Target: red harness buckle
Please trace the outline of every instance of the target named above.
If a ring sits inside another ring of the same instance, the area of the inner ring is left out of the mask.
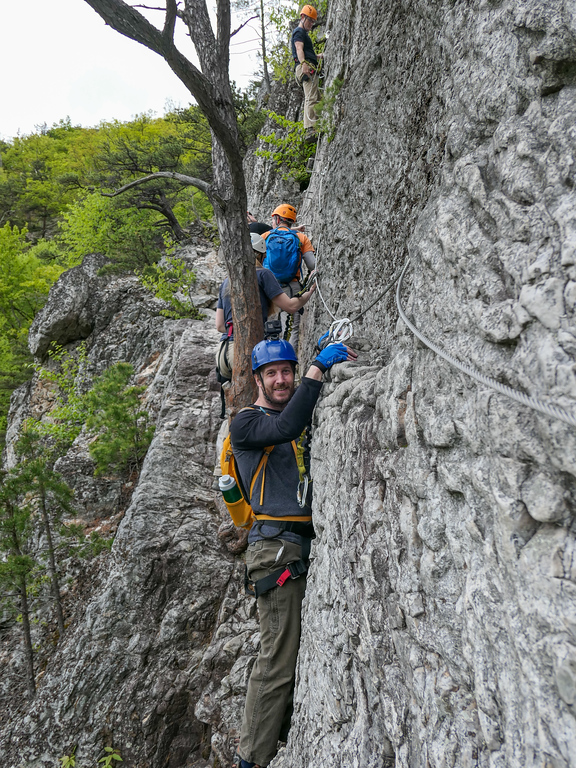
[[[291,572],[289,568],[287,568],[279,577],[276,582],[278,586],[282,586],[285,582],[287,579],[291,577]]]

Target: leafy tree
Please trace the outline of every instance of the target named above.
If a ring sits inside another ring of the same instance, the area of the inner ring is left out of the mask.
[[[133,373],[133,368],[130,364],[121,362],[111,367],[100,376],[86,396],[86,400],[89,414],[86,423],[87,428],[98,435],[89,448],[90,454],[96,465],[96,475],[109,471],[121,471],[133,465],[139,473],[142,460],[150,444],[154,431],[154,426],[150,424],[149,415],[142,407],[140,398],[146,387],[129,386],[129,381]]]
[[[31,359],[27,345],[28,332],[33,319],[38,310],[43,306],[51,286],[63,270],[61,266],[44,262],[32,254],[30,246],[26,239],[26,229],[21,230],[6,223],[0,230],[0,445],[3,441],[10,396],[14,388],[30,377],[31,371]]]
[[[69,265],[80,263],[86,254],[97,252],[110,258],[110,264],[104,271],[120,272],[140,270],[158,261],[164,241],[156,225],[157,217],[151,210],[139,210],[133,207],[127,208],[116,200],[104,197],[98,191],[87,194],[69,207],[63,218],[61,226],[61,239],[66,248]]]
[[[230,279],[234,326],[239,330],[235,336],[235,354],[238,360],[248,359],[252,348],[263,336],[263,326],[259,305],[254,256],[246,223],[247,197],[242,161],[242,145],[229,76],[229,62],[231,27],[230,0],[217,0],[215,28],[212,23],[205,0],[186,0],[179,6],[175,0],[165,0],[162,27],[153,26],[139,11],[122,0],[85,0],[110,26],[120,33],[144,45],[163,58],[188,89],[206,118],[212,134],[212,156],[213,178],[209,181],[183,174],[162,172],[147,175],[118,191],[125,191],[139,184],[161,177],[177,179],[206,193],[213,207],[218,225],[222,250]],[[232,405],[238,407],[251,402],[255,392],[249,366],[237,365],[229,392]],[[175,44],[174,33],[177,22],[185,25],[197,53],[199,68],[179,51]]]
[[[202,174],[205,179],[211,176],[210,133],[204,117],[197,107],[190,107],[163,119],[154,119],[147,115],[142,115],[130,123],[111,123],[101,126],[101,146],[94,159],[95,171],[92,178],[103,188],[120,187],[140,176],[157,172],[177,172],[192,175]],[[179,240],[184,239],[185,233],[175,211],[177,205],[193,219],[195,214],[185,203],[185,197],[190,195],[181,184],[171,179],[157,178],[146,185],[132,188],[128,194],[123,196],[121,204],[124,208],[133,206],[138,209],[156,211],[170,228],[174,239]]]
[[[167,310],[161,310],[161,314],[168,317],[177,318],[189,317],[198,319],[204,317],[193,303],[192,296],[192,289],[196,281],[196,277],[193,271],[188,269],[183,260],[169,256],[165,258],[165,263],[161,265],[156,264],[144,271],[140,276],[141,281],[148,289],[153,291],[156,297],[168,302],[172,307]]]
[[[42,422],[28,422],[27,426],[30,432],[41,439],[52,457],[64,455],[84,427],[96,435],[89,448],[90,453],[96,465],[96,475],[109,471],[122,471],[133,466],[140,470],[141,461],[149,446],[154,432],[149,415],[141,403],[141,396],[146,388],[142,386],[130,386],[129,382],[134,372],[132,366],[124,361],[110,367],[88,387],[85,371],[86,355],[85,345],[81,344],[73,353],[62,347],[57,347],[49,352],[54,364],[51,368],[37,367],[40,377],[53,383],[57,391],[55,404],[50,413],[50,419]]]
[[[4,593],[15,591],[22,627],[27,688],[30,698],[35,697],[34,655],[31,634],[31,615],[28,597],[28,589],[31,575],[36,565],[35,561],[26,550],[26,542],[31,531],[31,515],[29,506],[19,504],[22,488],[15,473],[2,470],[0,476],[0,586]]]
[[[2,148],[2,168],[0,172],[0,217],[21,229],[26,227],[33,239],[44,238],[53,234],[57,218],[75,198],[81,185],[81,179],[90,156],[95,150],[96,130],[70,126],[69,121],[61,123],[49,129],[45,126],[35,133],[22,137],[16,137],[11,144]]]
[[[47,542],[47,564],[60,638],[64,633],[65,629],[56,552],[56,527],[60,525],[63,512],[72,513],[73,492],[58,473],[53,470],[53,463],[56,458],[47,441],[43,440],[40,433],[29,423],[23,432],[17,445],[17,452],[21,460],[18,468],[20,480],[26,491],[28,500],[36,502],[40,516],[41,526]]]

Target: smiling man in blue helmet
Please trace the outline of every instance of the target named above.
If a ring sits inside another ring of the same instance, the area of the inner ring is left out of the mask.
[[[252,367],[259,394],[254,404],[239,412],[231,424],[231,439],[237,471],[256,518],[249,535],[246,557],[247,571],[258,603],[261,637],[261,645],[249,682],[236,763],[237,768],[265,768],[276,754],[278,742],[286,740],[291,720],[296,663],[300,640],[301,606],[305,591],[311,541],[314,536],[311,513],[311,487],[308,476],[309,463],[307,431],[322,385],[323,374],[336,363],[357,359],[356,353],[341,343],[330,344],[317,355],[296,390],[294,380],[297,358],[292,346],[284,340],[268,339],[256,345],[252,353]]]

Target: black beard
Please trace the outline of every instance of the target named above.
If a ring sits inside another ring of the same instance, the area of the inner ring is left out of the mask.
[[[262,393],[265,400],[273,406],[277,407],[279,406],[284,407],[288,404],[289,400],[284,403],[279,403],[275,401],[269,396],[261,375],[259,375],[260,381],[262,385]],[[294,393],[294,387],[292,387],[292,391],[290,400]]]

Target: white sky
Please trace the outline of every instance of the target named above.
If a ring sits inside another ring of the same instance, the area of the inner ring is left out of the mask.
[[[151,110],[161,117],[170,105],[186,107],[191,101],[190,94],[161,57],[106,26],[100,16],[83,0],[0,0],[0,138],[9,139],[34,132],[36,125],[53,124],[69,116],[73,125],[94,126],[105,120],[127,121],[137,114]],[[243,32],[244,43],[231,47],[231,77],[244,88],[258,67],[255,53],[246,53],[256,48],[255,34],[248,26]],[[194,55],[191,41],[183,34],[178,40],[179,50],[190,59]],[[149,16],[156,25],[161,24],[163,14],[157,13]],[[233,38],[233,44],[242,39],[239,35]]]

